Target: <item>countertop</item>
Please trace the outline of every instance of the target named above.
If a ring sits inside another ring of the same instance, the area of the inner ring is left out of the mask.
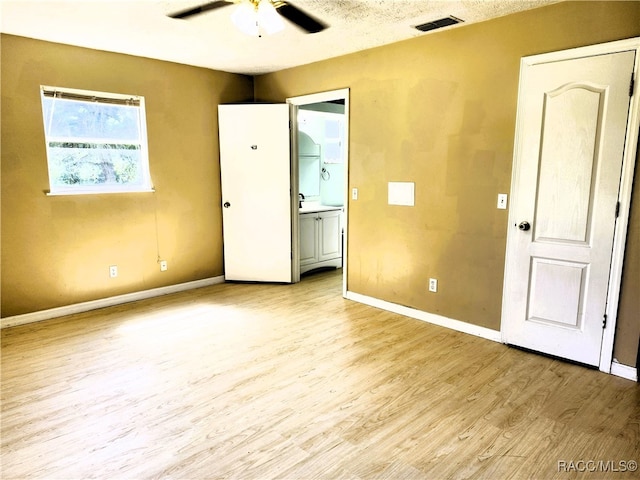
[[[312,202],[302,202],[302,206],[299,210],[300,214],[321,212],[326,211],[343,210],[344,206],[334,206],[322,205],[318,203]]]

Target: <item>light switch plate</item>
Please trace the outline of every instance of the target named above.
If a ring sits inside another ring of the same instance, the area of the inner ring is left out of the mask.
[[[358,188],[352,188],[352,200],[357,200],[358,198]]]
[[[498,194],[498,198],[497,207],[499,209],[506,209],[507,207],[507,194]]]

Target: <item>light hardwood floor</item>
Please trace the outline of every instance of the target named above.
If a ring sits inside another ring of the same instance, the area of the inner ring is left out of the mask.
[[[9,329],[2,330],[2,478],[98,479],[169,478],[309,479],[582,478],[640,478],[619,462],[640,461],[640,387],[634,382],[518,350],[342,299],[340,270],[310,276],[297,285],[224,284]]]

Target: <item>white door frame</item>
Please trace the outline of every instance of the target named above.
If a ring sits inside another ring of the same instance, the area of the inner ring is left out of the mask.
[[[345,143],[344,172],[344,216],[345,220],[344,229],[343,262],[343,296],[346,296],[347,288],[348,215],[349,155],[349,88],[345,88],[300,96],[287,98],[286,102],[291,105],[291,112],[292,126],[291,130],[292,138],[292,183],[292,197],[295,208],[292,213],[297,212],[297,206],[299,189],[298,182],[298,166],[296,161],[298,154],[297,136],[298,138],[297,112],[299,106],[341,99],[345,101],[345,126],[344,139]],[[292,215],[292,230],[294,250],[293,258],[294,268],[293,282],[300,281],[299,260],[299,236],[298,215]]]
[[[600,371],[611,373],[615,333],[627,234],[635,164],[640,126],[640,96],[638,92],[638,72],[640,68],[640,37],[635,38],[526,57],[521,58],[519,88],[511,191],[512,199],[517,195],[516,188],[519,172],[518,153],[522,144],[522,140],[520,132],[523,121],[520,109],[525,94],[522,79],[527,68],[540,64],[627,51],[636,51],[634,71],[635,90],[631,98],[618,199],[620,206],[619,215],[615,225],[613,248],[606,307],[607,323],[604,331],[599,366]],[[503,342],[504,338],[505,307],[507,299],[503,296],[501,329]],[[510,247],[508,236],[506,249],[505,268],[510,262]],[[509,210],[509,225],[517,223],[514,209]],[[505,274],[505,284],[509,280]]]

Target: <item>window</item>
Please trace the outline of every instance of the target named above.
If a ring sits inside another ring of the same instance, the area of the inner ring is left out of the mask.
[[[298,113],[298,121],[299,129],[311,136],[315,142],[321,144],[322,148],[322,162],[325,164],[336,164],[343,163],[344,159],[343,137],[344,127],[344,114],[328,112],[300,109]]]
[[[344,131],[343,126],[343,119],[344,115],[328,114],[327,118],[325,118],[325,154],[324,163],[331,164],[343,163],[343,143],[342,132]]]
[[[72,194],[152,191],[148,162],[144,98],[139,96],[104,93],[54,87],[42,86],[41,91],[50,188],[50,194]]]

